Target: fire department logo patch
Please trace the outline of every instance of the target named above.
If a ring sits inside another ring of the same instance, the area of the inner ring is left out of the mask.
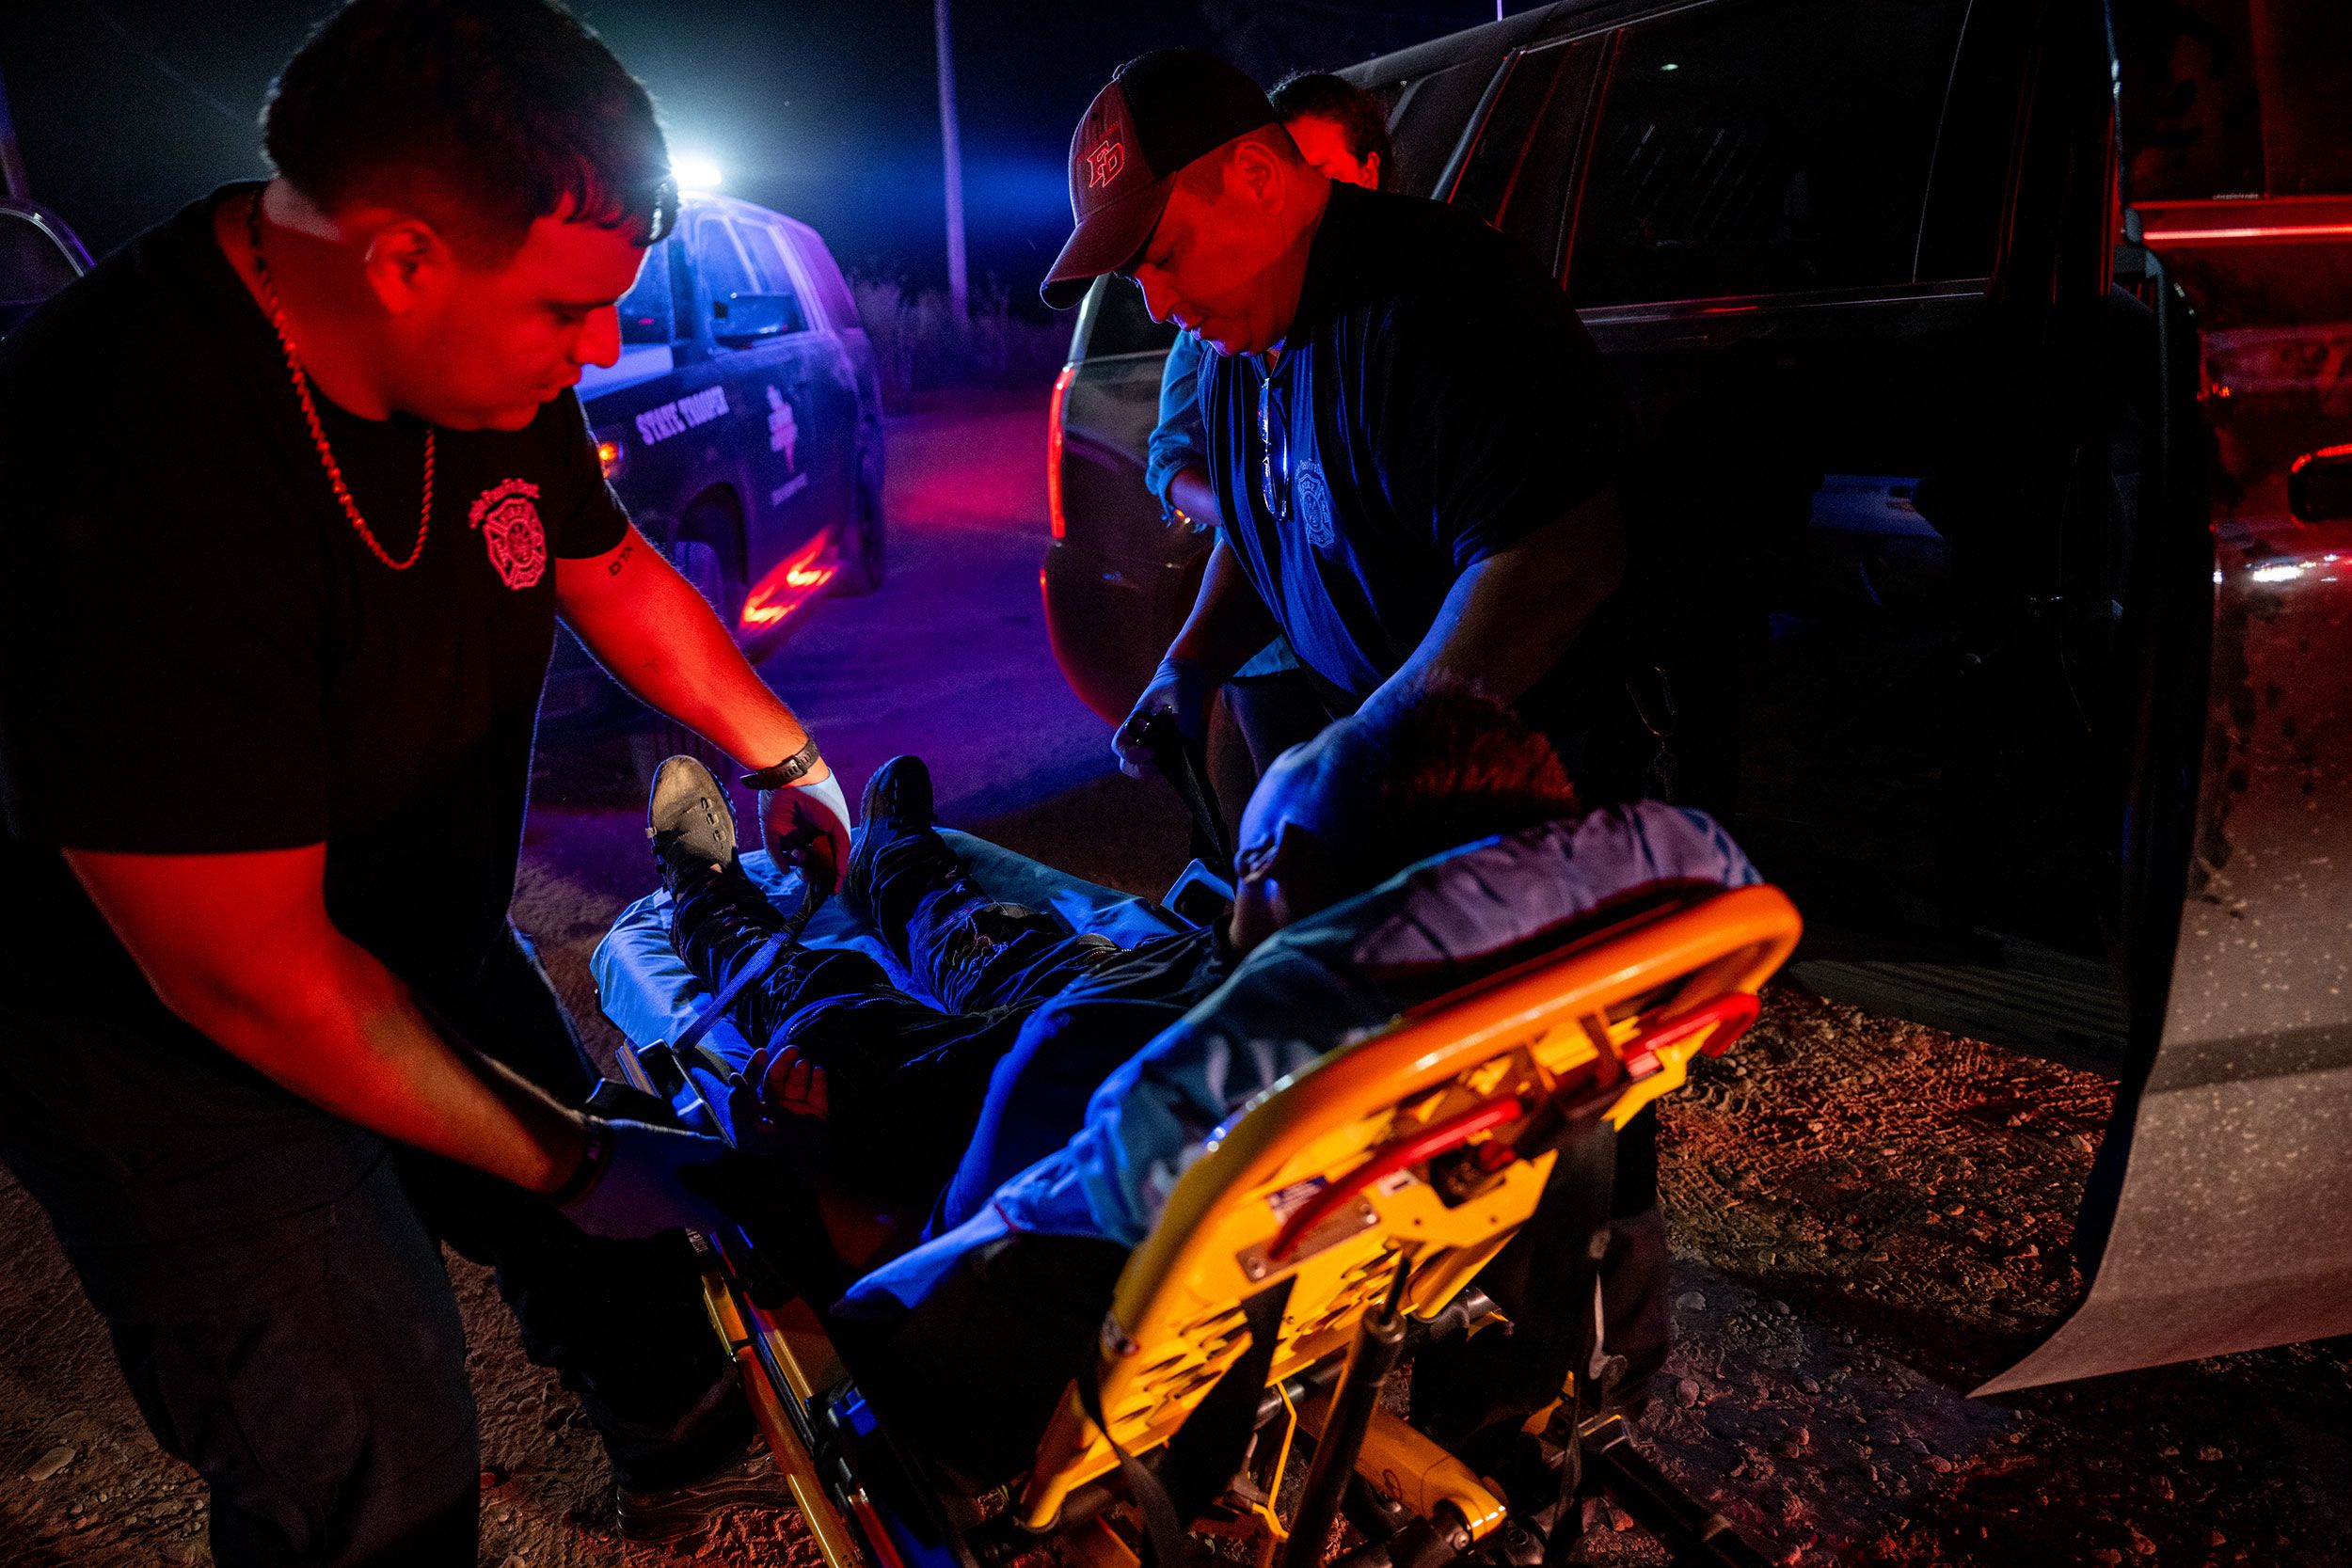
[[[545,573],[548,558],[544,528],[535,503],[540,492],[538,486],[521,479],[508,479],[484,492],[472,504],[469,514],[470,525],[481,531],[489,562],[506,587],[516,592],[535,585]]]
[[[1335,541],[1332,500],[1324,476],[1318,465],[1311,462],[1300,465],[1294,483],[1295,507],[1309,543],[1317,549],[1329,549]]]

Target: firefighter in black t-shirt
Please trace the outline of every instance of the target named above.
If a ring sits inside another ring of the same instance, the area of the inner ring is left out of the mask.
[[[801,723],[758,680],[706,603],[631,527],[601,477],[572,384],[619,352],[614,304],[675,212],[664,145],[646,96],[599,41],[548,0],[357,0],[328,19],[283,71],[265,117],[275,180],[216,192],[112,256],[0,346],[0,784],[12,932],[0,946],[0,1156],[49,1212],[159,1442],[208,1481],[218,1562],[472,1561],[476,1534],[478,1445],[456,1311],[436,1241],[495,1265],[529,1350],[577,1390],[613,1459],[625,1530],[660,1534],[721,1502],[783,1497],[747,1449],[754,1422],[705,1322],[685,1227],[717,1223],[704,1186],[717,1140],[580,1112],[593,1075],[529,950],[508,925],[536,703],[557,616],[632,690],[759,770],[769,840],[827,888],[848,835],[843,797]]]

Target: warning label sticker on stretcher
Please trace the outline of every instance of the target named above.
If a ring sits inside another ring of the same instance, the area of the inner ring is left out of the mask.
[[[1278,1220],[1285,1220],[1295,1212],[1329,1185],[1328,1178],[1318,1176],[1284,1187],[1267,1196],[1264,1200]]]
[[[1264,1200],[1278,1220],[1287,1220],[1292,1213],[1331,1184],[1328,1178],[1318,1176],[1283,1187],[1267,1196]],[[1417,1179],[1410,1170],[1399,1170],[1390,1174],[1374,1184],[1372,1191],[1380,1196],[1391,1195],[1415,1183]]]

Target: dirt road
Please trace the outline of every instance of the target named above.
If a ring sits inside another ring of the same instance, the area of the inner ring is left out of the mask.
[[[1786,1561],[1809,1564],[2352,1564],[2352,1347],[2340,1343],[2227,1358],[1981,1404],[1962,1393],[2061,1310],[2076,1282],[2065,1238],[2110,1092],[2096,1077],[1785,992],[1773,994],[1758,1030],[1666,1109],[1662,1180],[1678,1254],[1676,1352],[1643,1438],[1661,1462]],[[918,749],[935,763],[947,818],[1091,877],[1137,891],[1162,888],[1182,862],[1182,819],[1163,792],[1108,774],[1101,725],[1059,685],[1038,617],[1035,577],[1042,503],[1041,409],[1026,404],[898,421],[892,431],[893,580],[870,599],[826,601],[763,671],[806,714],[854,786],[886,754]],[[0,1176],[0,1564],[100,1566],[204,1561],[202,1487],[152,1446],[38,1209]],[[689,1562],[815,1563],[814,1547],[790,1515],[735,1514],[668,1551],[624,1547],[605,1526],[611,1498],[597,1445],[550,1375],[529,1365],[484,1273],[456,1262],[486,1454],[482,1562],[488,1568],[665,1568]],[[610,1051],[587,977],[586,956],[620,905],[650,884],[628,748],[615,742],[544,754],[516,908],[595,1048]],[[1656,1547],[1630,1528],[1595,1543],[1602,1561],[1660,1563]]]

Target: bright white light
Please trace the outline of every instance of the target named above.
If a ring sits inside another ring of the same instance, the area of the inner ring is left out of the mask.
[[[2274,583],[2292,580],[2300,576],[2307,568],[2306,563],[2293,562],[2257,567],[2249,575],[2253,581],[2264,583]]]
[[[1678,63],[1673,62],[1668,62],[1661,65],[1660,70],[1663,72],[1670,72],[1679,70]]]
[[[678,154],[671,158],[671,169],[681,189],[705,191],[717,190],[722,184],[721,171],[715,161],[699,155]]]

